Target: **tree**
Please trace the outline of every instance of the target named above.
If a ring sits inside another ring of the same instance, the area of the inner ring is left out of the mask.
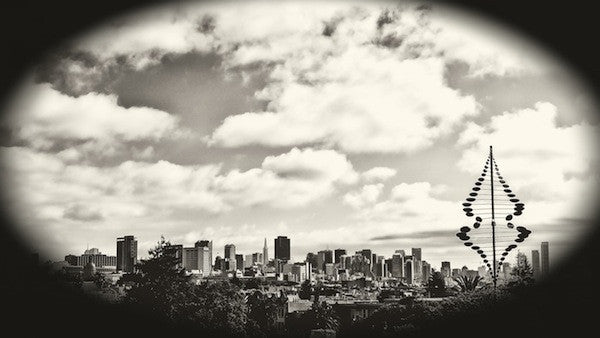
[[[307,300],[310,299],[313,292],[310,280],[306,280],[301,284],[300,289],[298,292],[298,297],[301,299]]]
[[[271,336],[277,333],[277,315],[279,310],[283,307],[287,306],[287,297],[282,291],[279,296],[274,295],[268,296],[259,291],[256,291],[248,296],[247,302],[248,312],[249,331],[253,336]]]
[[[189,282],[189,277],[185,275],[185,270],[177,266],[179,262],[175,255],[174,251],[170,250],[170,243],[162,237],[157,246],[149,251],[150,259],[141,261],[137,266],[137,273],[131,274],[128,278],[132,284],[132,288],[127,293],[124,299],[125,303],[127,303],[139,305],[156,313],[163,315],[172,320],[177,320],[178,311],[181,307],[191,296],[193,291]]]
[[[454,279],[458,284],[459,289],[460,287],[460,291],[465,292],[474,291],[482,280],[483,279],[479,276],[475,276],[471,277],[464,275],[460,276]]]
[[[312,323],[312,329],[322,329],[337,330],[339,326],[339,318],[331,306],[324,301],[319,303],[318,298],[315,297],[315,300],[312,305],[310,310],[306,314],[306,315],[302,320],[306,320],[310,323]]]
[[[174,324],[198,330],[210,335],[244,335],[247,319],[244,299],[238,287],[228,282],[204,283],[197,285],[191,282],[184,269],[180,267],[180,260],[175,256],[176,251],[162,236],[156,247],[149,251],[150,259],[142,260],[137,266],[137,272],[128,276],[128,282],[133,286],[127,292],[124,298],[124,302],[137,307],[141,310],[149,310],[154,314],[167,319]]]
[[[509,286],[514,287],[528,286],[533,284],[534,282],[532,267],[530,266],[526,255],[520,252],[517,255],[517,265],[512,269],[511,273],[512,279],[509,283]]]
[[[430,277],[427,284],[426,288],[429,293],[431,297],[442,297],[447,295],[446,287],[444,278],[440,271],[434,271]]]
[[[110,282],[107,279],[102,273],[98,272],[96,272],[96,273],[93,280],[98,289],[103,290],[101,289],[105,289],[110,286]]]

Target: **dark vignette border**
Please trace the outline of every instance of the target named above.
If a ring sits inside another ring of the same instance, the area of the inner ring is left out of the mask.
[[[0,214],[0,272],[0,298],[4,314],[0,316],[4,331],[23,336],[42,334],[66,336],[98,335],[133,336],[171,334],[185,334],[184,329],[170,326],[149,315],[106,304],[97,304],[81,296],[70,294],[59,286],[48,283],[45,276],[32,268],[30,252],[13,229],[9,215]],[[597,289],[599,256],[598,241],[600,232],[596,223],[584,242],[572,252],[562,265],[555,268],[552,275],[532,293],[482,316],[477,321],[453,322],[441,322],[429,331],[427,336],[463,334],[483,336],[526,336],[537,337],[545,335],[583,334],[595,327],[595,307],[600,299]],[[105,0],[93,2],[87,1],[61,0],[40,2],[27,1],[3,2],[0,6],[0,31],[2,35],[0,105],[12,94],[12,90],[25,72],[40,61],[45,51],[64,42],[71,36],[94,26],[106,18],[139,8],[167,1],[130,0],[126,1]],[[595,46],[600,25],[597,14],[592,5],[574,2],[528,2],[511,0],[495,1],[457,0],[443,3],[492,17],[537,41],[546,49],[562,59],[586,81],[594,97],[599,98],[600,80],[600,53]]]

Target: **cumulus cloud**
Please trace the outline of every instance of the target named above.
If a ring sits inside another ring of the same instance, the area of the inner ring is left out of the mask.
[[[181,136],[185,133],[179,129],[177,117],[163,111],[146,107],[123,107],[118,104],[116,96],[94,93],[74,97],[63,94],[51,88],[48,83],[27,86],[14,101],[9,111],[8,122],[18,141],[23,141],[36,149],[46,150],[62,146],[64,151],[61,156],[66,159],[76,160],[84,153],[94,152],[106,155],[113,155],[118,149],[121,143],[133,141],[157,141],[163,138]]]
[[[285,208],[302,206],[330,195],[334,192],[337,186],[352,184],[358,179],[358,175],[354,170],[351,164],[344,155],[331,150],[316,150],[309,148],[301,150],[294,147],[290,152],[276,156],[270,156],[265,158],[260,168],[256,168],[245,171],[234,170],[218,180],[218,187],[228,199],[239,205],[244,205],[248,206],[264,204]]]
[[[379,181],[385,181],[396,175],[397,170],[387,167],[374,167],[362,173],[361,177],[368,182]]]
[[[367,205],[375,203],[378,199],[381,194],[384,187],[383,183],[374,184],[368,185],[363,186],[361,190],[357,192],[350,192],[344,195],[344,203],[345,203],[356,209],[359,209]]]
[[[268,84],[255,96],[268,102],[266,111],[252,111],[226,118],[210,137],[210,144],[228,147],[256,144],[272,146],[326,145],[347,152],[412,152],[431,146],[436,140],[452,131],[465,118],[478,113],[477,104],[473,98],[450,88],[444,78],[446,65],[460,61],[467,64],[473,76],[513,74],[512,69],[531,69],[525,58],[512,55],[529,51],[525,48],[511,48],[504,38],[501,48],[485,34],[479,32],[485,23],[470,21],[468,25],[462,25],[444,15],[444,9],[435,10],[419,5],[362,4],[350,6],[341,3],[321,4],[318,11],[299,2],[287,2],[283,4],[257,3],[250,7],[219,4],[177,4],[140,13],[133,17],[120,17],[74,42],[72,49],[80,55],[61,67],[74,82],[70,86],[85,92],[87,78],[99,78],[106,64],[127,64],[139,70],[158,62],[167,54],[216,53],[222,57],[224,70],[244,73],[246,67],[256,69],[257,65],[269,78]]]
[[[530,208],[523,214],[535,215],[535,220],[546,221],[553,218],[566,217],[570,214],[591,215],[591,208],[595,205],[598,182],[597,170],[598,156],[595,146],[600,135],[597,126],[590,125],[585,122],[568,126],[558,126],[556,119],[559,110],[549,102],[537,102],[533,108],[518,109],[495,116],[486,124],[469,123],[460,136],[458,146],[464,149],[458,164],[459,168],[475,175],[481,170],[488,154],[490,145],[494,146],[494,156],[504,177],[522,199],[529,202]]]
[[[3,163],[7,174],[11,177],[10,189],[11,198],[40,219],[52,220],[67,219],[75,221],[123,221],[129,218],[143,218],[169,215],[177,209],[200,210],[213,214],[225,212],[235,207],[262,206],[277,208],[292,208],[306,205],[332,194],[338,186],[351,184],[356,181],[358,176],[345,156],[329,150],[295,149],[282,155],[266,157],[261,167],[242,171],[236,169],[222,174],[220,165],[184,166],[162,160],[154,163],[127,161],[116,166],[98,167],[82,164],[66,164],[59,155],[35,151],[27,148],[10,147],[2,149]]]

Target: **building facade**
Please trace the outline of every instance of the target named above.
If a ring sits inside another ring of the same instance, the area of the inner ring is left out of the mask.
[[[133,273],[137,262],[137,241],[134,236],[130,235],[126,236],[117,238],[117,271],[122,271],[128,273]]]

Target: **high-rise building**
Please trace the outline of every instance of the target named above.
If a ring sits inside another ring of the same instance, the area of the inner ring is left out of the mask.
[[[417,281],[421,282],[422,276],[422,252],[421,248],[413,248],[412,247],[411,252],[413,258],[414,272],[414,279]]]
[[[541,275],[544,276],[548,274],[549,272],[549,243],[547,242],[542,242],[541,245]]]
[[[279,236],[274,240],[275,242],[275,258],[279,259],[283,261],[289,261],[290,259],[290,239],[285,236]]]
[[[340,258],[342,255],[346,255],[346,250],[344,249],[335,249],[334,252],[334,263],[338,264],[342,263],[340,262]]]
[[[137,241],[134,236],[130,235],[126,236],[117,238],[117,271],[122,271],[128,273],[133,273],[135,268],[135,264],[137,264]]]
[[[446,261],[442,261],[441,264],[441,272],[444,277],[451,277],[451,266],[450,262]]]
[[[225,270],[228,271],[236,271],[237,268],[236,263],[236,249],[234,244],[226,244],[224,248],[224,260]]]
[[[400,278],[404,277],[404,255],[403,255],[399,253],[395,253],[392,257],[391,262],[391,273],[392,277]]]
[[[244,256],[241,254],[237,254],[235,255],[236,261],[236,265],[237,269],[242,270],[243,270],[244,266]]]
[[[333,263],[333,252],[330,250],[322,250],[317,253],[317,271],[324,271],[325,265],[327,263]]]
[[[413,259],[413,260],[417,261],[421,261],[422,259],[421,254],[422,256],[422,249],[420,248],[412,248],[411,251]]]
[[[404,259],[404,280],[405,280],[407,284],[411,285],[416,281],[414,280],[415,274],[415,264],[414,260],[412,256],[405,256]]]
[[[532,268],[533,276],[536,280],[540,277],[541,273],[540,268],[540,255],[538,250],[532,250],[532,255],[531,253],[532,259]]]
[[[209,240],[200,240],[195,243],[195,247],[200,248],[204,247],[208,248],[208,253],[209,269],[212,270],[213,254],[213,242]],[[207,250],[202,250],[205,251]]]
[[[265,237],[264,240],[264,244],[263,248],[262,261],[263,267],[266,267],[268,264],[268,260],[269,260],[268,256],[268,252],[267,241]]]
[[[426,261],[421,261],[421,273],[422,283],[427,283],[431,275],[431,265]]]

